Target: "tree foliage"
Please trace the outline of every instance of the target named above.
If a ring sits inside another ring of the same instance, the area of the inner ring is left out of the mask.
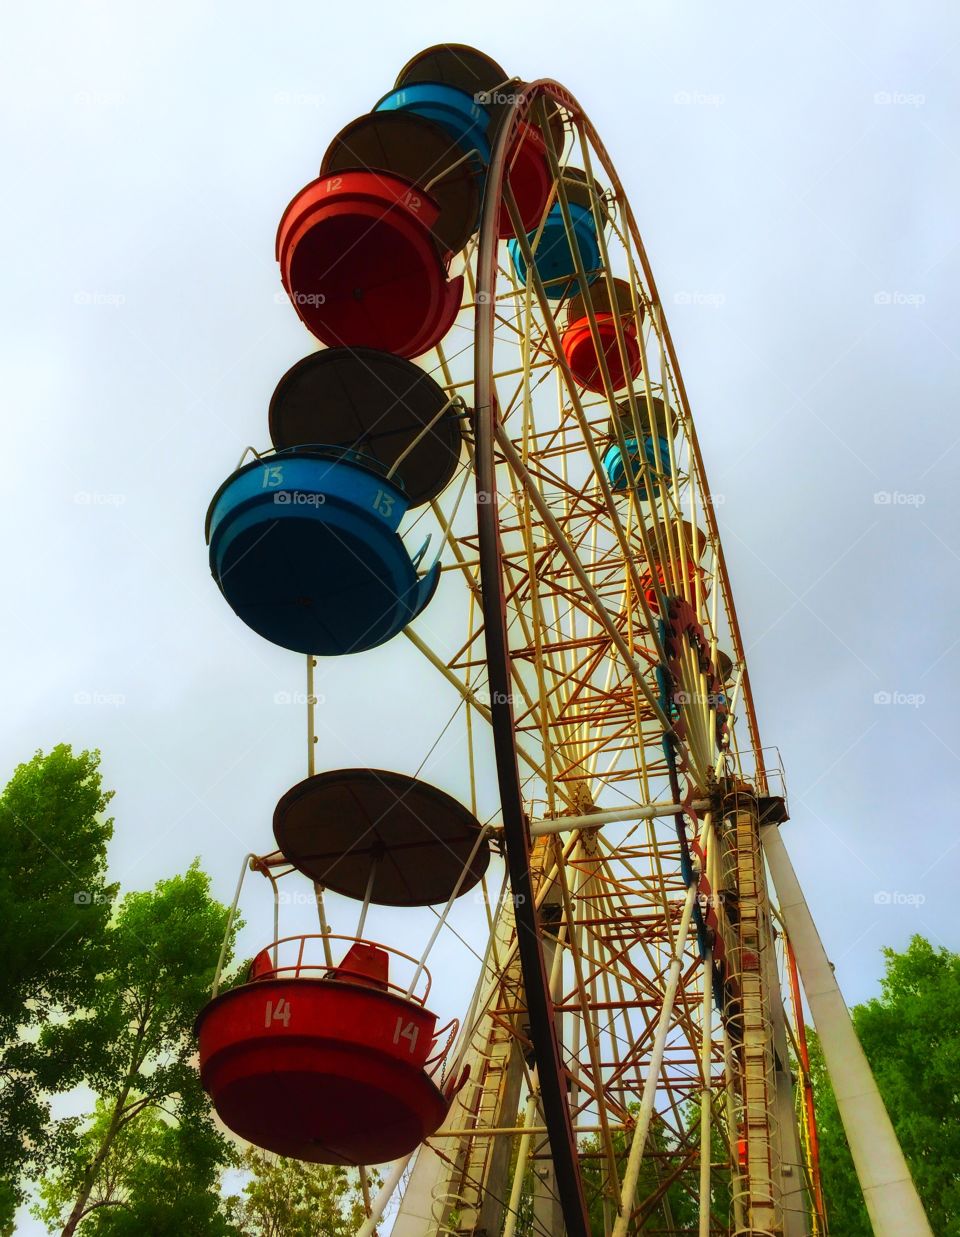
[[[698,1225],[699,1155],[693,1155],[689,1167],[668,1184],[665,1179],[666,1166],[676,1167],[686,1148],[697,1148],[699,1142],[700,1106],[692,1101],[684,1106],[684,1136],[682,1142],[655,1117],[648,1132],[645,1147],[647,1153],[642,1161],[636,1191],[637,1204],[645,1216],[642,1231],[685,1230],[695,1231]],[[604,1237],[616,1212],[617,1201],[606,1188],[607,1158],[600,1135],[588,1135],[580,1140],[578,1149],[592,1237]],[[722,1222],[729,1214],[731,1202],[729,1172],[720,1167],[728,1156],[723,1136],[715,1120],[711,1125],[712,1159],[712,1211]],[[543,1232],[535,1217],[535,1169],[527,1163],[517,1214],[516,1234],[520,1237],[532,1237]],[[612,1132],[611,1139],[619,1181],[623,1180],[633,1131],[619,1129]],[[515,1143],[510,1163],[509,1182],[513,1182],[518,1156],[519,1138]],[[632,1117],[637,1118],[640,1106],[634,1102],[629,1107]],[[604,1212],[605,1198],[607,1203],[606,1219]]]
[[[697,1223],[696,1210],[690,1196],[684,1189],[690,1180],[678,1180],[663,1190],[658,1166],[671,1161],[645,1154],[641,1164],[636,1193],[637,1203],[648,1216],[642,1228],[663,1229],[666,1224],[683,1229]],[[580,1153],[583,1158],[583,1179],[589,1210],[592,1235],[602,1237],[607,1230],[604,1218],[604,1186],[606,1159],[599,1135],[593,1135],[581,1141]],[[647,1134],[645,1152],[678,1151],[676,1138],[655,1120]],[[622,1181],[630,1148],[631,1132],[617,1129],[610,1135],[617,1164],[617,1177]],[[690,1120],[695,1121],[699,1110],[691,1105]],[[616,1216],[616,1208],[611,1201],[609,1217]],[[631,1110],[634,1117],[639,1113],[639,1105],[633,1104]],[[692,1173],[696,1175],[698,1165],[694,1163]]]
[[[251,1147],[242,1156],[242,1166],[252,1174],[242,1196],[230,1199],[230,1216],[237,1229],[246,1237],[344,1237],[352,1237],[365,1218],[361,1185],[356,1170],[307,1163],[270,1155]],[[374,1193],[380,1184],[377,1175],[368,1173],[368,1186]]]
[[[886,969],[879,996],[852,1009],[853,1022],[897,1134],[934,1232],[940,1237],[960,1237],[960,1083],[960,955],[932,945],[920,936],[914,936],[904,953],[885,948]],[[811,1031],[811,1073],[815,1090],[824,1186],[830,1229],[850,1237],[870,1237],[871,1229],[818,1040]]]
[[[69,746],[60,745],[18,767],[0,797],[0,948],[5,982],[0,987],[0,1231],[11,1224],[14,1209],[23,1196],[22,1174],[36,1172],[57,1148],[48,1126],[49,1107],[36,1078],[38,1028],[85,1007],[94,993],[102,960],[102,941],[115,888],[106,880],[106,851],[114,825],[104,814],[112,794],[102,790],[98,752],[73,753]]]
[[[205,1112],[188,1114],[181,1109],[181,1119],[173,1122],[156,1109],[147,1108],[109,1137],[113,1119],[112,1107],[100,1099],[91,1122],[78,1138],[58,1171],[44,1179],[34,1214],[51,1228],[61,1228],[64,1215],[72,1214],[77,1198],[86,1190],[81,1232],[92,1237],[179,1237],[183,1234],[201,1233],[210,1237],[241,1237],[227,1219],[219,1190],[226,1147]],[[109,1148],[99,1164],[93,1184],[87,1189],[87,1170],[105,1145]]]
[[[0,988],[0,1237],[10,1237],[27,1181],[41,1179],[32,1212],[52,1229],[101,1237],[176,1237],[194,1233],[212,1237],[353,1233],[364,1215],[359,1180],[346,1170],[273,1159],[251,1148],[244,1157],[216,1127],[196,1069],[193,1020],[207,1001],[228,911],[211,897],[208,879],[195,863],[186,873],[117,900],[117,886],[107,881],[107,848],[114,828],[105,811],[112,795],[102,789],[97,752],[75,755],[64,744],[18,767],[0,798],[0,935],[5,983]],[[49,1097],[77,1089],[92,1092],[91,1112],[86,1118],[51,1119]],[[251,1174],[241,1197],[223,1197],[224,1169],[243,1165]]]
[[[189,1127],[192,1149],[225,1164],[231,1156],[229,1145],[214,1129],[192,1057],[196,1049],[192,1023],[207,998],[226,923],[227,910],[210,896],[208,878],[195,863],[184,875],[161,881],[152,891],[127,894],[104,934],[102,971],[85,1008],[73,1018],[44,1025],[39,1038],[38,1074],[45,1088],[64,1091],[85,1084],[99,1096],[98,1115],[91,1126],[81,1131],[74,1120],[60,1123],[65,1149],[60,1152],[57,1172],[48,1181],[47,1198],[66,1198],[68,1187],[74,1198],[63,1232],[68,1237],[93,1206],[93,1197],[108,1189],[108,1178],[124,1161],[117,1148],[133,1145],[142,1129],[155,1143],[162,1135],[168,1150],[186,1137],[158,1128],[155,1119],[165,1115],[179,1131]],[[166,1232],[156,1216],[145,1231]],[[147,1172],[149,1160],[138,1166],[138,1172]],[[137,1198],[149,1196],[137,1185]]]

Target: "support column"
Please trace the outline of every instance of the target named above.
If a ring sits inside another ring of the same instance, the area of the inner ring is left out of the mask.
[[[770,980],[773,944],[768,895],[759,838],[759,806],[752,789],[732,781],[723,796],[724,851],[736,868],[735,897],[727,904],[735,931],[735,948],[727,953],[731,967],[726,1014],[731,1036],[741,1109],[739,1151],[748,1233],[783,1237],[782,1175]]]
[[[875,1237],[933,1237],[892,1125],[855,1032],[849,1014],[776,823],[771,824],[763,827],[761,837],[765,856],[777,892],[780,909],[800,971],[807,1000],[818,1035]]]

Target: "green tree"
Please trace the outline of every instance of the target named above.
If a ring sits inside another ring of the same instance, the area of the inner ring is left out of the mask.
[[[68,745],[60,745],[18,767],[0,797],[0,953],[5,981],[0,988],[0,1232],[11,1229],[13,1212],[23,1197],[23,1173],[35,1173],[57,1148],[48,1128],[49,1107],[37,1078],[36,1032],[53,1018],[78,1011],[90,1001],[102,960],[101,945],[115,888],[106,883],[106,851],[114,825],[104,814],[112,794],[102,790],[97,751],[74,755]]]
[[[925,939],[915,935],[904,953],[885,948],[886,969],[879,996],[852,1009],[853,1022],[892,1121],[934,1232],[940,1237],[960,1237],[960,1085],[960,956],[944,948],[936,949]],[[811,1068],[816,1095],[824,1187],[831,1230],[852,1237],[870,1237],[871,1231],[818,1041],[814,1035]]]
[[[649,1216],[644,1227],[660,1232],[666,1223],[671,1230],[695,1230],[698,1223],[698,1207],[694,1200],[699,1186],[699,1162],[695,1159],[691,1167],[664,1189],[661,1185],[660,1165],[671,1161],[648,1155],[642,1162],[637,1188],[637,1202],[658,1197],[649,1207]],[[608,1231],[604,1215],[606,1157],[600,1135],[588,1135],[578,1143],[592,1236],[601,1237]],[[519,1237],[531,1237],[542,1230],[536,1224],[534,1212],[535,1179],[532,1165],[527,1163],[518,1210],[516,1230]],[[662,1153],[672,1150],[678,1157],[681,1153],[677,1138],[655,1121],[648,1132],[646,1146],[648,1151]],[[726,1217],[730,1205],[729,1173],[717,1168],[713,1174],[713,1204],[716,1215]],[[616,1129],[611,1136],[620,1181],[624,1174],[630,1146],[631,1133]],[[684,1108],[687,1127],[685,1142],[695,1147],[699,1139],[699,1105],[691,1103]],[[715,1122],[712,1127],[713,1164],[722,1164],[727,1154]],[[519,1142],[517,1138],[513,1149],[508,1180],[512,1183],[516,1170]],[[630,1104],[630,1112],[636,1118],[640,1104]],[[615,1213],[614,1200],[609,1200],[609,1216]]]
[[[229,1222],[219,1190],[225,1156],[223,1142],[205,1111],[187,1114],[181,1105],[180,1121],[172,1121],[156,1109],[146,1108],[114,1134],[85,1200],[81,1231],[94,1237],[180,1237],[184,1234],[202,1233],[207,1237],[241,1237]],[[76,1141],[60,1170],[41,1182],[40,1201],[33,1213],[51,1228],[58,1227],[85,1188],[88,1168],[107,1141],[113,1117],[111,1107],[99,1100],[92,1120]]]
[[[365,1216],[361,1186],[357,1170],[308,1163],[273,1156],[250,1146],[242,1157],[242,1166],[252,1174],[242,1196],[230,1199],[230,1215],[237,1228],[247,1237],[351,1237],[363,1222]],[[376,1175],[368,1173],[368,1183],[372,1192],[380,1186]]]
[[[196,1050],[192,1023],[208,996],[228,912],[210,896],[208,878],[195,862],[184,875],[160,881],[152,891],[127,894],[104,934],[102,972],[85,1008],[72,1018],[43,1026],[39,1039],[41,1080],[49,1090],[66,1090],[85,1084],[99,1097],[93,1125],[80,1132],[77,1122],[61,1122],[58,1167],[44,1186],[47,1200],[63,1199],[64,1237],[68,1237],[91,1211],[109,1188],[108,1178],[128,1162],[120,1152],[135,1145],[141,1133],[155,1141],[162,1136],[167,1150],[188,1146],[207,1163],[229,1163],[231,1147],[214,1129],[192,1057]],[[159,1195],[143,1186],[142,1174],[150,1172],[150,1159],[137,1166],[138,1178],[123,1184],[138,1203],[139,1232],[165,1233],[169,1212],[149,1210]],[[170,1121],[169,1132],[151,1121],[163,1115]]]
[[[673,1230],[694,1231],[698,1225],[699,1157],[694,1158],[689,1168],[664,1189],[662,1182],[668,1171],[679,1163],[683,1145],[695,1147],[699,1144],[700,1122],[699,1104],[692,1101],[683,1107],[685,1135],[682,1145],[674,1133],[654,1119],[647,1136],[645,1151],[660,1154],[644,1156],[635,1194],[639,1204],[652,1199],[644,1227],[658,1232],[666,1226]],[[581,1142],[584,1182],[594,1237],[602,1237],[606,1230],[603,1209],[603,1183],[605,1163],[599,1136],[591,1136]],[[714,1212],[723,1219],[727,1216],[730,1204],[729,1173],[717,1167],[712,1174],[712,1203]],[[618,1166],[618,1178],[622,1181],[630,1148],[631,1132],[619,1130],[612,1133],[612,1140]],[[723,1164],[727,1154],[716,1121],[711,1124],[712,1160],[715,1165]],[[631,1103],[630,1111],[636,1117],[640,1105]],[[663,1156],[666,1152],[672,1152],[670,1159]]]

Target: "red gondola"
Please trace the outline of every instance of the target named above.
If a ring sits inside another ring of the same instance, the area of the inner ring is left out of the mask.
[[[708,540],[705,534],[687,521],[682,521],[682,546],[678,541],[677,532],[672,525],[657,523],[647,530],[654,561],[642,575],[640,580],[649,606],[654,613],[660,613],[660,608],[655,581],[667,596],[680,594],[681,588],[670,565],[671,553],[675,561],[682,558],[682,573],[692,595],[698,574],[703,595],[709,590],[703,567],[699,567],[699,561],[708,546]]]
[[[212,999],[197,1019],[201,1078],[222,1121],[240,1137],[277,1154],[314,1162],[343,1165],[378,1164],[407,1155],[438,1129],[459,1086],[454,1079],[436,1081],[458,1026],[455,1021],[437,1031],[436,1017],[424,1007],[430,984],[428,972],[405,954],[354,939],[340,965],[328,966],[303,960],[308,940],[319,953],[322,937],[302,936],[276,942],[255,957],[247,982]],[[420,996],[389,981],[389,958],[413,962],[424,989]]]
[[[368,346],[409,358],[427,352],[448,332],[459,310],[463,291],[463,277],[448,280],[431,230],[440,214],[436,201],[408,180],[385,172],[362,170],[322,176],[301,190],[287,207],[278,229],[277,252],[283,285],[302,321],[314,335],[329,346]]]
[[[621,355],[615,318],[611,313],[597,313],[595,318],[607,369],[614,391],[620,390],[639,374],[641,367],[641,355],[635,328],[628,321],[622,324],[623,343],[627,361],[626,373]],[[577,383],[591,391],[601,393],[605,391],[603,375],[589,319],[585,317],[575,322],[564,331],[561,341],[565,359]]]
[[[642,359],[637,330],[637,321],[643,321],[644,307],[641,303],[635,312],[631,287],[625,280],[615,278],[609,282],[599,281],[590,287],[590,300],[605,361],[614,391],[620,390],[641,373]],[[590,324],[585,296],[582,291],[572,297],[567,307],[566,328],[561,339],[564,356],[576,381],[588,390],[602,394],[605,390],[602,371]],[[616,322],[620,319],[624,357],[621,353]]]
[[[538,228],[551,191],[552,179],[545,140],[539,130],[533,124],[521,123],[507,158],[508,180],[522,223],[522,231],[527,234]],[[503,239],[513,237],[515,233],[507,206],[502,202],[499,215],[498,236]]]

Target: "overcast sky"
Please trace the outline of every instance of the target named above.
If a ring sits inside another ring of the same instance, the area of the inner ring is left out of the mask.
[[[876,992],[883,945],[902,947],[914,931],[956,950],[958,691],[960,573],[957,291],[960,268],[960,141],[956,66],[960,10],[946,3],[803,4],[611,3],[259,4],[172,0],[160,6],[79,2],[8,7],[2,44],[4,285],[0,342],[7,450],[2,489],[5,575],[1,601],[5,699],[0,770],[60,741],[102,748],[106,784],[116,789],[112,873],[128,888],[142,888],[200,858],[228,900],[244,849],[268,850],[274,801],[306,771],[302,705],[303,659],[265,644],[234,619],[209,577],[202,528],[207,502],[248,443],[267,446],[266,405],[277,379],[311,344],[280,292],[273,237],[284,205],[314,173],[330,137],[382,96],[409,55],[439,40],[474,43],[522,77],[554,76],[583,102],[618,168],[640,226],[672,329],[714,493],[765,742],[781,750],[793,813],[785,836],[848,1001]],[[437,735],[401,695],[408,652],[403,643],[323,668],[319,768],[360,762],[412,771]],[[269,939],[269,905],[263,892],[245,902],[248,946]],[[289,930],[311,923],[309,908],[294,908]]]

